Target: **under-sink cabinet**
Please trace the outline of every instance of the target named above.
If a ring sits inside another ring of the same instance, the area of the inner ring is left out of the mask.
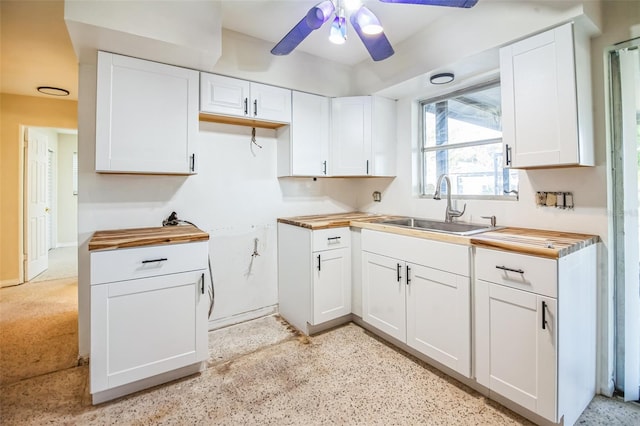
[[[565,425],[574,423],[595,394],[596,372],[596,244],[565,256],[552,259],[477,247],[475,255],[475,342],[476,380],[483,386],[549,421],[557,423],[563,420]]]
[[[174,174],[196,174],[198,167],[198,71],[99,51],[97,67],[95,168],[97,172],[110,173]]]
[[[362,257],[362,320],[368,324],[449,368],[467,377],[471,376],[470,262],[470,247],[420,238],[364,229],[361,235]]]
[[[207,263],[208,259],[208,245],[207,240],[187,243],[117,249],[90,252],[91,303],[91,325],[90,388],[94,403],[99,403],[157,384],[199,371],[208,355],[207,330],[207,312],[209,304]]]
[[[314,230],[278,222],[278,287],[280,315],[298,329],[307,334],[311,334],[322,329],[322,325],[343,318],[348,322],[351,312],[351,264],[350,231],[347,227]]]
[[[291,90],[220,75],[201,72],[200,77],[200,112],[211,114],[287,124],[291,123]]]

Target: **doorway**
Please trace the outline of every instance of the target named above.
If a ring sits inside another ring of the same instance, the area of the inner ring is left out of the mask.
[[[25,127],[24,132],[25,149],[24,162],[24,213],[24,282],[77,277],[77,130],[31,127]]]
[[[615,341],[615,385],[618,392],[624,393],[624,401],[638,401],[640,392],[640,221],[639,217],[640,203],[640,37],[617,45],[609,52],[610,98],[610,111],[611,161],[614,244]]]

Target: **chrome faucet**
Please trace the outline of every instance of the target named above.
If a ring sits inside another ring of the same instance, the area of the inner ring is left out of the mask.
[[[440,191],[443,179],[445,180],[447,189],[447,205],[445,213],[445,222],[452,222],[454,217],[459,217],[463,215],[466,209],[466,202],[461,212],[452,208],[451,203],[451,183],[449,177],[445,174],[441,174],[438,178],[435,191],[432,199],[440,200],[441,196]]]

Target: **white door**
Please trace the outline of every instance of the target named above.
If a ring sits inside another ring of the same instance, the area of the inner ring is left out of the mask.
[[[315,95],[294,91],[292,97],[291,152],[291,175],[306,176],[326,176],[328,172],[329,134],[330,125],[329,112],[329,98],[322,96]]]
[[[368,252],[363,252],[362,263],[363,268],[362,275],[362,288],[363,320],[380,330],[401,341],[406,342],[405,296],[406,292],[406,284],[404,278],[404,272],[405,262],[395,259]]]
[[[407,293],[407,344],[435,360],[451,368],[467,377],[471,375],[471,365],[470,300],[469,277],[462,276],[418,265],[408,263],[405,269],[405,275],[409,282]]]
[[[200,78],[200,110],[204,112],[244,117],[249,115],[249,98],[250,82],[220,75],[201,73]]]
[[[557,386],[557,361],[556,357],[557,327],[556,299],[541,296],[531,293],[483,281],[476,280],[476,377],[478,382],[501,395],[553,422],[557,422]]]
[[[91,359],[91,393],[119,386],[193,364],[206,359],[207,351],[207,310],[208,300],[204,271],[194,271],[91,286],[91,308],[92,312],[91,329],[92,340]]]
[[[25,266],[25,281],[29,281],[44,271],[48,268],[47,225],[48,208],[46,204],[47,198],[47,186],[48,140],[46,135],[33,128],[25,129],[26,151],[26,165],[27,163],[25,190],[26,223],[25,246],[26,255]]]
[[[197,172],[198,102],[199,75],[197,71],[98,51],[96,118],[96,171],[107,172],[155,173],[168,174],[190,174]]]
[[[249,116],[255,118],[262,120],[289,123],[291,122],[291,90],[257,83],[250,83],[250,89],[251,99],[250,112]]]
[[[528,167],[548,165],[575,164],[579,162],[575,70],[572,25],[567,24],[557,28],[523,40],[500,50],[500,65],[502,85],[503,137],[511,167]]]
[[[316,325],[349,314],[351,310],[351,251],[349,247],[338,249],[313,252],[314,262],[313,295],[313,324]]]
[[[371,118],[372,110],[371,97],[367,96],[360,97],[332,98],[332,109],[331,113],[332,127],[331,149],[332,155],[331,174],[335,176],[364,175],[370,174],[372,165],[370,164],[372,136],[371,131]]]

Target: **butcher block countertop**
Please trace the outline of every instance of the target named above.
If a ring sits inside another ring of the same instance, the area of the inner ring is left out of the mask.
[[[209,234],[192,225],[179,225],[177,226],[155,227],[112,230],[96,231],[93,235],[88,245],[89,251],[104,250],[108,250],[156,245],[160,245],[193,242],[198,241],[205,241],[209,239]]]
[[[278,218],[278,222],[305,228],[314,230],[341,227],[349,227],[353,221],[362,222],[378,222],[383,220],[387,220],[399,217],[395,216],[357,212],[351,212],[345,213],[321,215],[300,216],[285,218]]]
[[[348,226],[374,230],[458,244],[509,251],[529,255],[557,259],[600,241],[599,237],[595,235],[572,233],[556,231],[508,227],[469,236],[462,236],[453,234],[408,228],[378,223],[385,220],[404,217],[387,215],[354,212],[348,213],[279,218],[278,222],[302,227],[313,230]]]
[[[504,250],[542,257],[551,258],[556,259],[565,256],[583,248],[599,242],[600,238],[596,235],[569,233],[556,231],[509,227],[507,228],[477,234],[471,237],[471,244],[478,247]]]

